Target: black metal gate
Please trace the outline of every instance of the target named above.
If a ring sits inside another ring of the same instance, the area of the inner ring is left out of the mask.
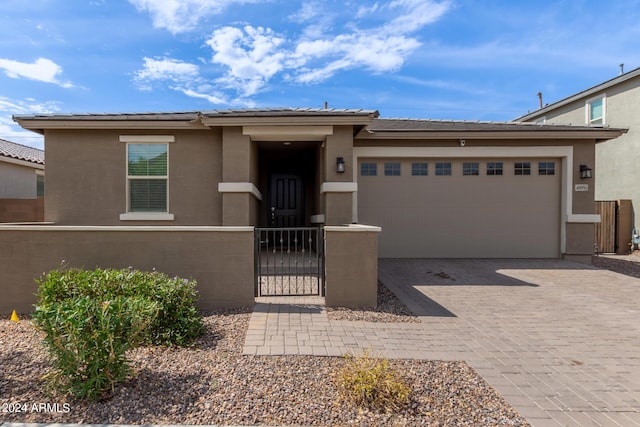
[[[297,227],[293,228],[255,228],[255,296],[302,296],[315,295],[324,296],[324,238],[322,229],[315,227]]]

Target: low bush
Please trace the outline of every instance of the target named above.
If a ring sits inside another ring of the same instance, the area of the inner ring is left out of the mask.
[[[55,370],[48,378],[51,386],[76,397],[96,399],[102,397],[118,383],[127,377],[129,369],[125,355],[126,351],[138,344],[143,337],[144,329],[158,316],[157,304],[141,297],[119,297],[109,300],[103,300],[82,296],[77,296],[59,302],[37,306],[33,318],[36,325],[45,332],[45,339]]]
[[[39,287],[37,296],[39,306],[57,303],[76,297],[85,297],[101,301],[107,301],[119,297],[139,297],[151,300],[157,304],[158,314],[149,325],[144,334],[144,342],[148,344],[163,345],[188,345],[204,332],[202,317],[196,307],[197,294],[196,282],[176,277],[171,278],[165,274],[157,272],[145,272],[133,269],[101,269],[89,270],[66,268],[64,267],[51,271],[38,281]]]
[[[361,407],[381,411],[398,411],[405,407],[409,401],[411,390],[396,370],[391,367],[387,359],[375,359],[365,352],[360,356],[346,355],[347,362],[337,375],[337,383],[342,399]]]
[[[141,344],[172,345],[187,345],[204,332],[202,317],[196,307],[196,282],[155,272],[144,272],[132,269],[97,269],[93,270],[69,269],[64,266],[59,269],[51,271],[39,280],[38,301],[33,316],[34,324],[46,334],[45,339],[55,370],[49,377],[50,384],[79,398],[99,398],[128,376],[129,368],[125,354],[127,350]]]

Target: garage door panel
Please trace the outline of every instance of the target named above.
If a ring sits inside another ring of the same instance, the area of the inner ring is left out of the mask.
[[[411,161],[402,161],[402,176],[360,177],[358,195],[359,222],[383,227],[379,243],[381,257],[542,257],[559,257],[560,215],[560,161],[556,160],[555,176],[539,176],[537,172],[537,159],[530,159],[532,168],[530,176],[516,176],[512,173],[513,161],[503,161],[505,176],[488,176],[482,166],[480,176],[462,176],[462,161],[452,159],[452,176],[433,176],[435,160],[428,159],[429,176],[411,177]],[[384,160],[374,160],[379,163],[378,170],[382,173]],[[482,165],[488,160],[484,160],[475,160]]]

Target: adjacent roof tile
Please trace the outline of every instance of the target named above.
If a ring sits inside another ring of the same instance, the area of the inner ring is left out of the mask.
[[[496,131],[518,131],[522,130],[533,131],[583,130],[606,129],[606,127],[582,126],[547,124],[528,123],[520,122],[493,122],[471,121],[443,120],[417,119],[383,119],[379,118],[373,120],[369,126],[367,126],[367,130],[375,132],[390,131],[465,131],[469,132]]]
[[[0,156],[8,157],[33,163],[45,165],[45,155],[44,151],[31,147],[15,143],[0,138]]]

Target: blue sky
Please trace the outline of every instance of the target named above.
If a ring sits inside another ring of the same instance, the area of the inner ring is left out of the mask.
[[[537,91],[541,91],[547,104],[616,76],[622,62],[627,72],[640,66],[640,0],[597,1],[593,0],[538,1],[422,0],[355,1],[311,0],[1,0],[0,5],[0,138],[42,148],[42,137],[20,129],[11,119],[12,114],[213,110],[234,107],[321,107],[326,100],[331,108],[379,109],[382,117],[398,117],[506,121],[538,107]]]

